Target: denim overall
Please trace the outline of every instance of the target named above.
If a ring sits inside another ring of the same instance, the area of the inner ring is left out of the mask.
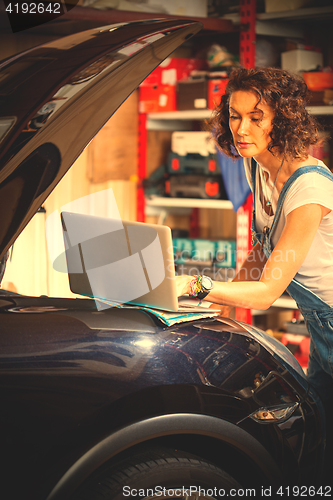
[[[325,406],[329,406],[333,407],[333,308],[297,280],[293,279],[287,289],[288,292],[295,301],[305,320],[307,329],[311,337],[309,361],[307,376],[309,383],[314,387],[321,398]],[[257,165],[253,158],[252,160],[251,171],[254,201],[254,205],[252,225],[252,233],[255,239],[261,244],[266,257],[270,256],[272,250],[271,245],[271,238],[277,223],[288,191],[295,180],[301,175],[311,172],[316,172],[333,181],[333,175],[330,171],[319,165],[314,165],[302,167],[295,171],[287,181],[283,187],[279,196],[277,207],[273,222],[268,234],[263,237],[263,233],[257,233],[255,226],[255,213],[256,171]]]

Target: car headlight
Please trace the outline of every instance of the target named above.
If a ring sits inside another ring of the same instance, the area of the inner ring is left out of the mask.
[[[262,407],[257,410],[251,414],[250,413],[250,418],[257,422],[262,424],[277,423],[281,423],[289,418],[294,412],[298,408],[299,404],[298,402],[292,404],[275,406],[269,407]]]

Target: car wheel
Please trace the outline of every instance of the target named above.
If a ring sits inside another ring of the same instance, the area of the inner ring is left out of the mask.
[[[240,489],[241,485],[223,470],[206,460],[185,452],[159,449],[137,455],[125,461],[118,467],[105,470],[92,481],[85,485],[75,498],[75,500],[122,500],[126,499],[155,500],[173,499],[182,500],[216,500],[224,496],[229,496],[229,492]]]

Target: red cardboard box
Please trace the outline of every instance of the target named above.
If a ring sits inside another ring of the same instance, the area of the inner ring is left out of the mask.
[[[229,80],[227,77],[219,77],[215,78],[209,78],[208,81],[208,109],[214,109],[215,107],[216,106],[220,104],[221,96],[225,93],[225,89],[227,84]]]
[[[206,69],[207,63],[205,59],[175,58],[168,57],[141,83],[141,86],[161,85],[175,85],[179,80],[187,79],[192,71],[197,70]]]
[[[172,111],[176,110],[176,87],[172,85],[153,85],[149,86],[140,86],[139,91],[139,113],[147,113],[168,111]]]
[[[205,68],[207,64],[204,59],[174,58],[168,58],[160,64],[140,85],[139,110],[142,113],[173,111],[177,109],[176,90],[176,83],[181,80],[187,79],[192,71]]]

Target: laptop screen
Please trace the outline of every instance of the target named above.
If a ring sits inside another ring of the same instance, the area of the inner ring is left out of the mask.
[[[171,232],[170,228],[166,226],[85,215],[71,212],[62,212],[61,217],[70,287],[74,293],[95,298],[97,303],[99,299],[118,304],[129,303],[139,304],[172,311],[178,311],[178,302],[174,277],[175,272]]]

